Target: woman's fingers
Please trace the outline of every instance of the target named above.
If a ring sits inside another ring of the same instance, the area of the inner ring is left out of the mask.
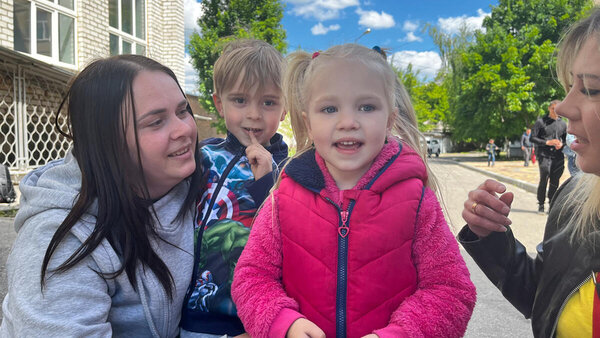
[[[472,231],[481,237],[487,236],[490,232],[495,231],[503,232],[507,230],[506,227],[512,223],[508,216],[510,212],[510,207],[514,198],[514,194],[510,192],[506,192],[506,187],[498,181],[488,179],[477,188],[468,194],[468,198],[464,203],[464,207],[462,215]]]

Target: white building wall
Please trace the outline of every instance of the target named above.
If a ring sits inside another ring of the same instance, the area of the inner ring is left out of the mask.
[[[184,38],[184,7],[183,0],[146,0],[146,55],[164,64],[173,70],[183,88],[185,79],[184,68],[185,43]],[[81,69],[91,61],[98,58],[109,56],[110,50],[108,0],[76,0],[76,69]],[[14,50],[13,0],[0,0],[0,46]]]
[[[76,25],[77,27],[76,40],[77,42],[76,51],[77,69],[83,69],[87,64],[95,59],[108,56],[110,52],[109,49],[109,35],[108,31],[109,21],[108,0],[101,1],[95,0],[78,0],[76,5],[77,11]]]
[[[149,0],[147,5],[148,17],[148,56],[164,64],[173,70],[181,86],[185,87],[184,60],[185,51],[184,30],[184,7],[183,0]]]
[[[0,0],[0,46],[8,48],[13,50],[14,42],[14,38],[13,33],[14,29],[13,16],[13,0]]]

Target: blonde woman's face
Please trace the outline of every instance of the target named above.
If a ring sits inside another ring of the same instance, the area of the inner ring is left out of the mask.
[[[564,100],[556,105],[555,109],[557,114],[565,117],[569,120],[568,127],[568,133],[572,134],[577,138],[571,145],[571,149],[577,153],[577,165],[583,172],[595,174],[600,176],[600,48],[597,38],[592,37],[585,42],[574,60],[571,70],[571,79],[570,88]]]

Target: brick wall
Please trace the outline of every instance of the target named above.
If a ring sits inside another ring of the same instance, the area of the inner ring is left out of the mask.
[[[91,61],[97,58],[109,56],[109,36],[107,27],[109,26],[108,7],[108,1],[88,0],[77,0],[77,57],[77,68],[82,69]]]
[[[148,56],[164,64],[173,70],[181,86],[185,87],[184,60],[185,51],[184,32],[184,7],[183,0],[147,0],[148,22]]]
[[[201,106],[198,101],[198,97],[194,95],[187,94],[187,99],[194,114],[205,117],[212,117],[213,120],[200,119],[197,117],[195,117],[196,124],[198,131],[198,139],[203,140],[210,137],[219,137],[223,138],[227,135],[217,133],[215,128],[211,127],[211,123],[215,122],[216,117],[208,114]]]
[[[13,33],[14,29],[13,18],[13,0],[0,0],[0,46],[8,48],[13,49],[14,43],[14,38]]]

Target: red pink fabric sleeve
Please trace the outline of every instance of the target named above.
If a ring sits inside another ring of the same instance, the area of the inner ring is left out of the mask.
[[[298,312],[299,308],[298,303],[287,295],[282,284],[282,241],[276,206],[277,190],[267,198],[254,221],[248,241],[238,261],[234,274],[231,293],[237,308],[238,314],[247,332],[253,337],[284,337],[292,323],[296,320],[304,317]]]
[[[470,279],[469,272],[463,259],[456,241],[448,226],[437,198],[432,190],[426,189],[420,208],[416,224],[415,237],[413,244],[413,260],[417,270],[418,280],[417,289],[414,294],[405,299],[393,314],[387,327],[374,331],[380,338],[393,337],[462,337],[466,330],[468,322],[472,314],[476,299],[476,289]]]

